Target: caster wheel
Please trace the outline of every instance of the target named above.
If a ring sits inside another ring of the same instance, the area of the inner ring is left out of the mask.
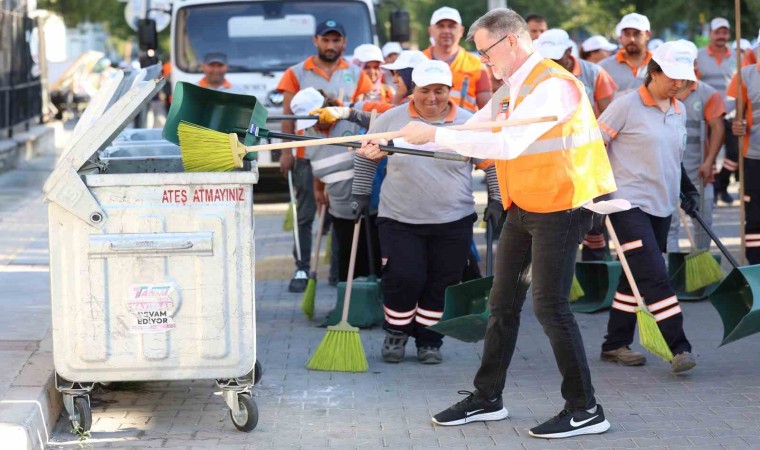
[[[239,394],[238,396],[239,413],[236,415],[230,410],[230,416],[236,428],[241,431],[246,432],[252,431],[256,426],[258,422],[258,410],[255,402],[248,393]]]
[[[87,432],[91,430],[92,422],[92,415],[90,405],[86,396],[79,396],[74,399],[74,413],[70,420],[71,425],[75,429],[79,429],[83,432]]]
[[[254,385],[259,383],[263,375],[263,368],[260,362],[258,360],[255,362],[254,371]]]

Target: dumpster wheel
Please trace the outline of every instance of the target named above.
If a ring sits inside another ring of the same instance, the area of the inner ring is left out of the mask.
[[[238,412],[230,411],[230,416],[236,428],[241,431],[246,432],[250,432],[257,426],[258,420],[258,410],[255,402],[249,393],[242,393],[237,396],[238,406]]]
[[[70,422],[74,430],[79,433],[88,432],[91,430],[92,422],[92,414],[90,404],[86,396],[79,396],[74,399],[74,409],[73,414],[70,415]]]

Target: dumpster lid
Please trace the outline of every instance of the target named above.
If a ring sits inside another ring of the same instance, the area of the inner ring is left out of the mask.
[[[97,119],[78,136],[74,137],[77,141],[67,146],[69,150],[62,158],[42,188],[47,200],[57,204],[91,225],[99,228],[103,226],[107,219],[103,211],[87,188],[77,172],[101,150],[108,146],[111,142],[131,121],[148,102],[160,91],[164,84],[164,79],[156,80],[138,81],[106,110],[104,114]]]

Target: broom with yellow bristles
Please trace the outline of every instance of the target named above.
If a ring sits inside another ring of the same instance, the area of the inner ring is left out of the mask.
[[[307,284],[301,304],[301,309],[309,320],[312,320],[314,315],[317,278],[317,274],[319,262],[319,258],[322,236],[326,213],[326,205],[320,205],[319,210],[319,216],[317,236],[317,243],[312,260],[312,264],[313,270],[310,272]]]
[[[357,220],[354,229],[343,306],[341,321],[336,325],[327,327],[327,333],[305,366],[311,370],[352,372],[367,372],[368,364],[359,333],[359,329],[350,325],[348,319],[356,258],[361,225],[361,220]]]
[[[255,152],[288,149],[293,147],[292,142],[286,142],[258,145],[248,147],[240,143],[236,133],[224,133],[187,122],[181,121],[177,129],[184,168],[186,172],[221,172],[243,167],[243,160],[252,157]],[[299,141],[299,147],[306,147],[339,144],[359,149],[361,141],[386,139],[390,140],[402,136],[399,131],[325,138],[313,138],[274,132],[252,125],[248,133],[260,138],[278,138]],[[504,127],[556,121],[557,116],[547,116],[534,118],[508,121],[493,121],[452,126],[447,128],[454,130],[489,130],[495,127]],[[464,162],[470,161],[468,157],[450,152],[401,148],[381,145],[380,149],[387,152],[429,157],[446,160]]]
[[[655,355],[668,362],[674,357],[660,330],[656,320],[647,308],[642,298],[614,229],[608,216],[605,220],[606,226],[611,239],[614,244],[618,258],[637,302],[636,313],[640,342],[643,347]]]
[[[569,297],[569,301],[573,303],[585,295],[585,293],[579,281],[576,276],[573,276]]]
[[[719,264],[711,254],[708,249],[701,250],[697,248],[692,232],[688,225],[684,211],[678,208],[680,219],[691,246],[692,252],[686,256],[684,261],[685,277],[685,288],[686,292],[692,292],[721,281],[724,277],[724,273]]]

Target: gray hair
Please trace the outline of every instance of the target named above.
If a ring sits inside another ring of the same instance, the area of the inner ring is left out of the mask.
[[[520,37],[529,39],[529,34],[527,24],[523,18],[513,10],[505,8],[498,8],[490,11],[476,20],[470,27],[467,37],[467,41],[472,41],[476,32],[482,29],[486,29],[493,38],[500,38],[512,33],[516,34]]]

